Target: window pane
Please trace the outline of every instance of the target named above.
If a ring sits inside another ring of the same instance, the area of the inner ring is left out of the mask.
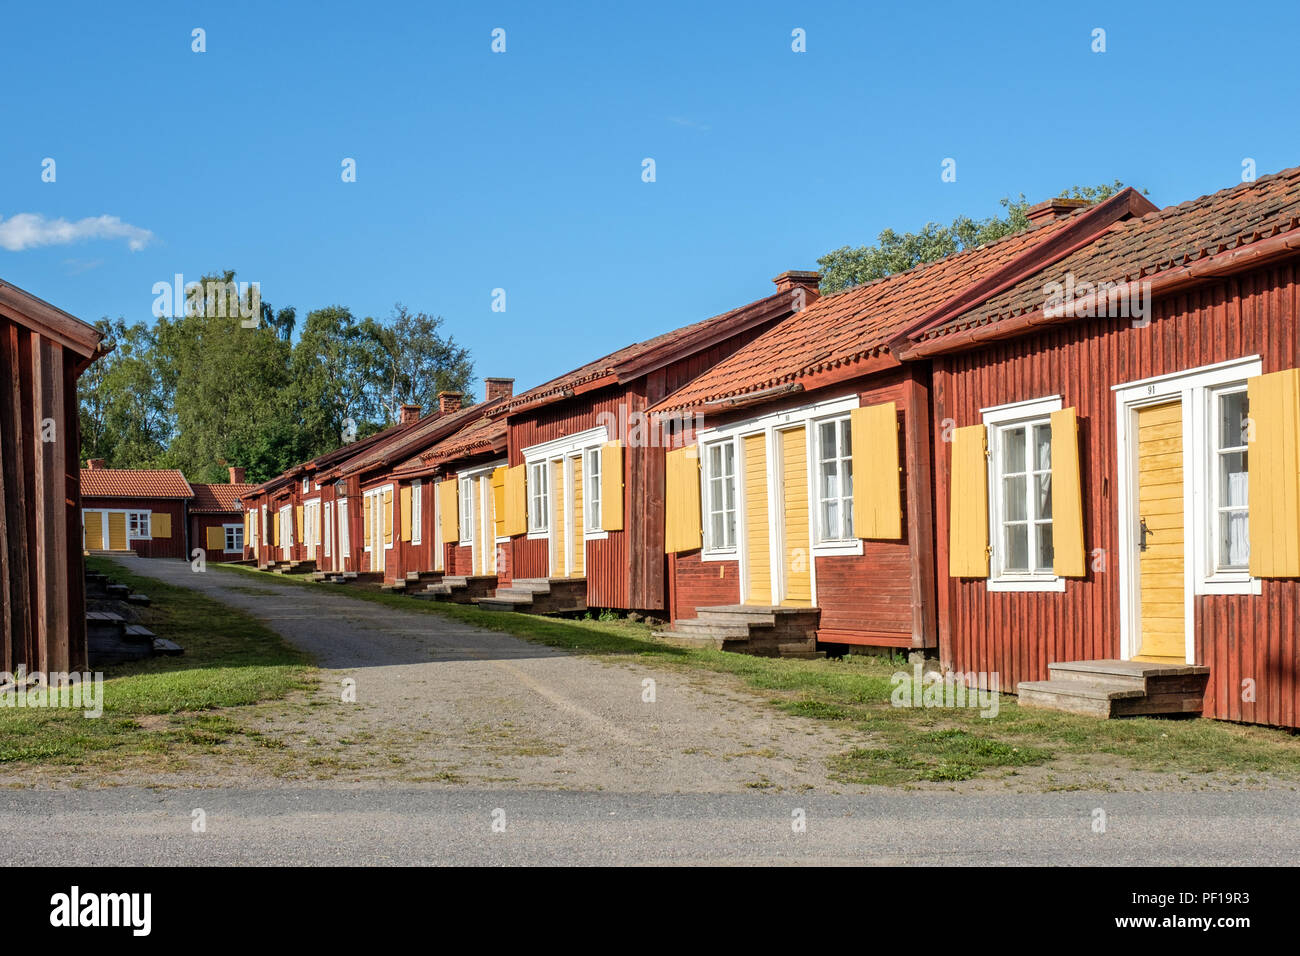
[[[852,497],[846,497],[843,504],[844,523],[839,536],[844,539],[852,538],[853,532],[853,501]]]
[[[1028,526],[1025,524],[1005,525],[1006,557],[1004,570],[1011,571],[1028,571]]]
[[[1004,473],[1016,473],[1025,471],[1025,432],[1023,428],[1016,428],[1003,431],[1001,436],[1003,469]]]
[[[836,452],[835,431],[835,422],[824,422],[819,424],[819,456],[822,461],[835,457]]]
[[[835,499],[828,499],[823,502],[821,513],[822,517],[821,540],[833,540],[838,537],[839,529],[839,502]]]
[[[834,460],[820,464],[820,497],[825,500],[839,497],[838,484],[838,471]]]
[[[852,453],[851,442],[851,425],[850,420],[846,419],[840,422],[840,437],[841,441],[840,456],[844,458],[850,457]]]
[[[1220,454],[1220,474],[1219,505],[1224,506],[1246,506],[1248,502],[1248,488],[1247,453],[1242,452]]]
[[[1020,521],[1028,518],[1026,511],[1026,477],[1021,475],[1004,479],[1004,520],[1013,521]]]
[[[1051,504],[1051,475],[1049,471],[1048,473],[1036,475],[1034,479],[1035,494],[1034,498],[1036,511],[1035,518],[1050,519],[1052,515]]]
[[[1053,570],[1053,542],[1052,525],[1047,523],[1037,525],[1037,551],[1035,565],[1035,570]]]
[[[1051,469],[1051,433],[1049,424],[1036,425],[1034,430],[1035,436],[1035,451],[1033,465],[1035,470],[1045,471]]]
[[[1241,447],[1246,444],[1245,420],[1246,392],[1238,392],[1219,396],[1219,436],[1218,447],[1223,448]]]
[[[1249,563],[1248,513],[1244,511],[1221,512],[1219,528],[1220,544],[1219,551],[1221,567],[1232,568],[1246,568]]]

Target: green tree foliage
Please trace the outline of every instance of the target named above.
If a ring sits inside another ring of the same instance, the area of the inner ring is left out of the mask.
[[[821,288],[822,294],[830,294],[909,269],[919,264],[934,261],[963,250],[977,247],[1027,228],[1028,222],[1025,213],[1030,204],[1022,192],[1016,200],[1006,196],[1000,201],[1004,214],[982,219],[959,216],[949,225],[926,223],[919,232],[900,233],[887,228],[878,235],[877,244],[853,248],[846,246],[832,251],[817,260],[822,272]],[[1099,202],[1122,190],[1123,184],[1117,181],[1096,186],[1075,186],[1061,193],[1058,198],[1086,199],[1091,202]]]
[[[310,312],[299,331],[294,309],[275,310],[249,290],[239,293],[233,272],[204,277],[202,289],[188,296],[180,317],[158,317],[152,326],[104,319],[98,325],[117,345],[111,353],[91,366],[79,384],[83,458],[106,458],[109,467],[175,467],[195,481],[223,481],[227,464],[244,466],[250,481],[264,481],[293,465],[340,446],[351,424],[360,438],[393,422],[400,404],[415,401],[427,410],[440,389],[467,391],[475,376],[469,353],[440,331],[444,320],[398,306],[390,320],[356,319],[346,307],[334,306]]]

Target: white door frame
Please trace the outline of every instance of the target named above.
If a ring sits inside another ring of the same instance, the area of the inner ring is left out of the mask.
[[[288,504],[280,508],[277,513],[279,524],[281,559],[286,561],[291,560],[291,550],[293,542],[293,504]]]
[[[1204,408],[1205,390],[1261,374],[1261,358],[1257,355],[1112,386],[1116,401],[1118,556],[1120,603],[1121,659],[1128,660],[1140,654],[1140,603],[1137,540],[1138,515],[1136,433],[1137,411],[1145,407],[1181,402],[1182,422],[1184,551],[1183,556],[1185,633],[1184,638],[1184,661],[1195,664],[1195,597],[1197,589],[1198,550],[1208,546],[1202,517],[1203,477],[1208,462]]]

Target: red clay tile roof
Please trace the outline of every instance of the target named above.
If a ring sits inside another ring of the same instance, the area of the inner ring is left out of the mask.
[[[657,351],[690,350],[692,342],[708,343],[714,333],[734,323],[737,332],[750,325],[749,319],[760,319],[784,305],[788,308],[791,302],[791,292],[779,292],[727,312],[625,347],[507,400],[501,408],[493,412],[493,417],[510,414],[536,402],[602,378],[619,374]]]
[[[392,467],[407,460],[410,456],[463,429],[468,424],[476,421],[500,404],[495,402],[472,405],[444,415],[430,414],[357,456],[346,460],[331,470],[331,474],[341,476],[355,474],[386,465]]]
[[[1113,225],[1095,241],[990,299],[933,329],[924,330],[913,338],[930,339],[1042,309],[1047,298],[1045,284],[1052,281],[1064,282],[1067,273],[1087,282],[1147,280],[1163,272],[1300,227],[1300,168],[1293,168]]]
[[[252,491],[252,486],[247,484],[231,484],[227,483],[215,484],[192,483],[194,498],[189,507],[190,513],[237,513],[241,511],[240,497]]]
[[[504,420],[484,418],[469,426],[420,455],[424,464],[440,464],[475,455],[491,452],[493,448],[506,439],[507,427]]]
[[[913,323],[963,290],[1053,236],[1085,212],[1081,210],[972,249],[816,300],[806,309],[787,318],[653,407],[652,411],[670,411],[789,384],[817,372],[869,359],[887,350],[888,344]]]
[[[193,489],[179,470],[97,469],[82,469],[80,473],[80,489],[83,497],[183,498],[194,498]]]

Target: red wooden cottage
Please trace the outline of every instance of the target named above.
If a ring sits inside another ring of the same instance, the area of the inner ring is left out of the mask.
[[[510,399],[489,416],[506,424],[509,471],[500,477],[505,515],[502,537],[510,536],[506,562],[511,584],[522,580],[532,587],[560,579],[580,582],[573,599],[582,606],[662,612],[666,606],[664,531],[664,456],[668,446],[679,443],[680,423],[657,428],[645,415],[650,406],[726,358],[756,336],[817,298],[815,273],[787,272],[776,278],[776,293],[736,309],[617,351]],[[522,595],[512,591],[501,596],[519,605]]]
[[[384,581],[405,581],[409,576],[441,570],[435,557],[435,537],[429,533],[437,506],[419,454],[479,421],[502,401],[489,384],[489,400],[462,409],[460,393],[440,392],[438,409],[419,420],[412,426],[395,432],[384,440],[320,472],[322,483],[330,485],[332,509],[327,501],[325,518],[338,524],[349,563],[359,571],[382,576]]]
[[[84,547],[89,552],[124,552],[150,558],[183,558],[188,556],[186,532],[186,505],[194,496],[194,489],[178,469],[108,469],[102,460],[89,460],[80,475],[82,502],[81,519]]]
[[[246,516],[241,503],[241,497],[253,488],[244,482],[244,468],[230,467],[230,482],[224,484],[190,483],[195,495],[187,505],[189,553],[192,557],[194,548],[203,548],[206,561],[222,562],[243,560],[244,556],[245,537],[247,530]]]
[[[1205,673],[1204,713],[1220,718],[1291,727],[1300,725],[1300,437],[1300,169],[1288,171],[1113,225],[1095,241],[969,309],[946,310],[911,336],[902,357],[931,366],[939,586],[937,612],[942,661],[961,672],[998,672],[1003,688],[1019,685],[1023,701],[1099,713],[1199,711]]]
[[[926,365],[902,363],[889,347],[892,340],[934,311],[990,294],[1066,254],[1133,210],[1153,208],[1130,191],[1106,204],[1084,211],[1071,204],[1044,204],[1032,210],[1029,230],[823,299],[785,320],[651,408],[655,415],[694,415],[686,446],[667,455],[669,583],[673,635],[681,639],[765,654],[809,655],[816,644],[933,648],[937,638],[931,479],[930,382]]]
[[[86,666],[85,576],[79,517],[81,493],[78,474],[80,430],[77,382],[82,372],[106,350],[100,331],[26,292],[0,280],[0,387],[5,393],[0,405],[0,669],[12,674],[21,664],[29,673],[80,670]]]
[[[349,559],[352,552],[348,535],[351,525],[346,504],[340,511],[344,520],[340,529],[337,511],[327,548],[323,531],[329,525],[322,523],[319,547],[305,543],[304,526],[309,498],[333,502],[336,490],[327,482],[322,484],[321,476],[337,464],[359,455],[416,424],[420,411],[412,406],[397,424],[293,467],[244,493],[240,499],[245,512],[245,554],[262,568],[319,559],[324,567],[332,570],[354,572],[359,569]],[[343,541],[344,549],[336,554],[333,545],[336,540]]]

